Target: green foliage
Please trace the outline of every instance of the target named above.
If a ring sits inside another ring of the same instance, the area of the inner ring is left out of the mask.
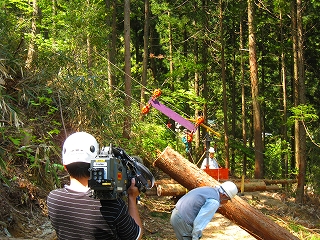
[[[8,185],[8,181],[3,174],[3,172],[5,172],[7,165],[5,160],[5,156],[7,151],[5,148],[4,143],[4,128],[0,127],[1,136],[0,140],[1,139],[2,144],[0,144],[0,179],[7,183]]]
[[[291,152],[290,143],[287,142],[278,138],[274,138],[274,140],[269,142],[266,146],[265,155],[265,162],[264,160],[265,168],[265,173],[266,178],[275,179],[280,179],[284,177],[283,174],[285,170],[284,168],[285,164],[285,157],[290,160],[291,156]]]
[[[302,121],[308,123],[306,122],[310,122],[315,121],[319,119],[319,117],[316,113],[316,111],[314,107],[310,105],[300,105],[296,107],[292,107],[291,110],[292,114],[293,114],[288,120],[289,125],[292,125],[294,122],[294,120]]]
[[[313,231],[309,231],[311,230],[307,228],[302,225],[300,225],[292,222],[290,223],[289,224],[289,229],[290,229],[296,233],[299,233],[300,239],[317,240],[319,240],[320,238],[319,234]]]
[[[172,136],[172,134],[168,128],[164,125],[160,125],[155,123],[145,121],[144,123],[137,125],[133,128],[135,135],[134,139],[132,139],[136,148],[137,153],[134,154],[141,156],[144,160],[145,158],[150,164],[156,159],[157,155],[156,150],[163,151],[168,145],[175,146],[175,140]]]

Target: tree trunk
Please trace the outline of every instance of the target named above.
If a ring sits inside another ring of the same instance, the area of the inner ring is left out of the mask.
[[[124,79],[125,77],[125,111],[126,115],[124,120],[123,133],[123,137],[127,139],[130,139],[131,126],[131,64],[130,43],[130,0],[125,0],[124,3],[124,28],[125,50],[125,74]]]
[[[38,9],[37,0],[33,0],[32,5],[33,10],[31,24],[31,32],[30,43],[29,43],[27,56],[25,64],[26,69],[27,69],[31,70],[32,66],[35,56],[35,42],[37,31],[37,25],[38,13]]]
[[[266,180],[268,179],[244,179],[244,182],[240,179],[233,180],[239,190],[243,188],[243,192],[267,191],[276,190],[281,190],[280,184],[284,185],[298,182],[294,179]],[[189,191],[176,181],[173,179],[165,179],[163,180],[159,180],[155,182],[155,187],[156,191],[147,191],[146,195],[169,196],[181,196],[187,193]],[[229,179],[224,179],[219,181],[221,182],[229,181]]]
[[[92,74],[92,67],[93,63],[92,56],[92,50],[91,41],[90,30],[88,29],[86,29],[86,41],[87,57],[87,70],[89,75],[91,76]],[[86,3],[87,9],[90,9],[90,0],[86,0]]]
[[[208,80],[208,48],[209,50],[207,39],[203,37],[202,42],[202,49],[201,53],[202,57],[201,62],[202,66],[204,66],[202,70],[201,71],[201,76],[200,74],[201,79],[199,82],[199,96],[205,98],[203,99],[208,99],[208,88],[207,84]],[[198,140],[197,138],[196,150],[197,156],[196,154],[197,159],[200,157],[203,151],[203,143],[201,138],[204,138],[208,133],[207,129],[206,128],[202,128],[198,127],[197,130]],[[210,5],[208,4],[209,0],[202,0],[202,3],[201,10],[204,14],[205,22],[204,20],[203,25],[204,29],[209,29],[208,22],[210,22],[206,19],[210,16],[208,16],[207,10]],[[199,112],[197,108],[196,109],[196,120],[198,116],[203,116],[204,118],[204,123],[206,124],[208,123],[207,110],[207,103],[205,103],[202,110],[199,107]]]
[[[243,39],[243,24],[242,15],[240,18],[240,31],[239,35],[240,39],[240,43],[241,63],[241,105],[242,117],[241,115],[242,121],[242,133],[243,145],[244,149],[246,148],[247,144],[247,140],[246,121],[246,102],[245,95],[246,97],[245,86],[245,78],[244,74],[245,70],[244,63],[243,50],[244,52]],[[242,168],[242,175],[246,176],[246,172],[247,168],[246,169],[247,161],[247,157],[245,152],[243,153]]]
[[[255,33],[254,20],[254,0],[248,0],[248,18],[249,40],[249,53],[250,73],[251,85],[252,97],[253,119],[254,142],[255,158],[255,178],[263,178],[263,149],[262,136],[261,117],[259,99],[258,69],[256,51]]]
[[[87,55],[87,67],[89,75],[92,75],[92,70],[91,72],[92,64],[92,54],[91,39],[89,32],[88,32],[86,37]]]
[[[297,58],[298,60],[297,51],[297,30],[296,32],[297,26],[297,19],[296,4],[296,0],[292,0],[291,3],[291,25],[292,23],[291,29],[292,35],[293,67],[293,103],[295,107],[299,105],[298,82],[298,65]],[[292,158],[291,159],[291,168],[292,172],[294,172],[296,167],[298,170],[298,160],[299,156],[298,147],[295,145],[299,145],[299,141],[298,120],[295,120],[295,123],[292,130],[294,136],[293,139],[292,145],[293,151],[294,153]]]
[[[200,83],[200,76],[199,71],[197,68],[195,69],[194,78],[194,88],[196,96],[200,96],[200,88],[201,90]],[[194,62],[195,66],[197,66],[199,63],[199,48],[198,43],[196,38],[194,41]],[[199,144],[200,141],[200,128],[197,128],[196,133],[196,137]],[[195,120],[197,120],[197,118],[200,114],[198,109],[196,107],[195,114]],[[196,26],[196,20],[194,20],[193,24]],[[196,8],[199,6],[195,5],[195,9]],[[193,160],[189,158],[189,162],[191,160]],[[196,147],[200,147],[198,146],[196,145]],[[195,152],[197,152],[196,150]]]
[[[170,20],[170,12],[168,12],[169,23],[168,24],[169,40],[169,61],[170,77],[170,87],[171,91],[174,91],[174,87],[173,74],[173,64],[174,66],[173,57],[173,45],[172,32]]]
[[[144,32],[144,50],[143,55],[142,74],[141,85],[142,85],[141,89],[140,98],[140,110],[144,106],[146,101],[145,97],[145,93],[147,81],[147,75],[148,59],[149,55],[148,57],[149,36],[149,26],[150,22],[149,17],[150,13],[149,0],[145,0],[145,13]],[[141,114],[140,117],[141,121],[143,118],[143,114]]]
[[[221,61],[221,74],[223,90],[223,102],[224,122],[224,138],[225,158],[225,168],[230,168],[229,149],[229,143],[228,122],[228,112],[227,99],[226,78],[226,73],[225,58],[224,54],[225,48],[224,37],[223,14],[223,2],[224,1],[220,0],[219,4],[220,10],[219,8],[220,14],[219,12],[220,24],[220,41]]]
[[[281,138],[286,144],[288,140],[287,131],[287,87],[286,68],[285,57],[284,42],[283,35],[282,10],[280,10],[279,21],[280,19],[280,34],[281,50],[280,63],[281,75],[282,95],[283,96],[282,103],[282,107],[283,113],[281,131]],[[284,146],[285,150],[284,148],[283,154],[281,154],[281,158],[284,159],[282,167],[283,167],[282,172],[282,177],[287,179],[288,175],[288,155],[286,150],[288,146]],[[283,144],[281,144],[281,148],[283,148]]]
[[[305,97],[304,68],[303,46],[302,19],[302,8],[303,8],[301,0],[296,0],[296,30],[295,34],[296,40],[296,56],[297,58],[295,62],[296,66],[297,74],[295,80],[295,87],[297,88],[295,92],[295,96],[297,105],[303,105],[306,101]],[[303,203],[304,190],[306,174],[306,132],[302,122],[296,119],[295,124],[295,157],[298,170],[298,182],[296,194],[296,203]]]
[[[108,39],[108,47],[107,51],[108,63],[108,77],[109,89],[110,93],[109,94],[110,98],[112,98],[115,84],[115,75],[113,69],[115,64],[116,46],[116,28],[117,24],[116,19],[116,1],[118,0],[106,0],[106,5],[107,13],[109,13],[107,16],[107,26],[112,26],[109,30]]]
[[[200,79],[199,74],[197,68],[195,69],[194,84],[194,88],[196,96],[199,97],[200,95]],[[195,136],[194,141],[195,139],[195,153],[198,153],[198,150],[200,146],[200,128],[201,127],[197,128],[194,134]],[[195,65],[197,65],[199,60],[198,57],[198,48],[197,39],[195,39],[194,52],[194,57]],[[195,109],[195,115],[194,113],[195,121],[197,118],[200,114],[200,112],[198,108]],[[194,2],[194,10],[195,8],[197,12],[198,10],[198,6],[196,2]],[[195,19],[194,21],[194,25],[196,25]],[[204,0],[203,2],[205,2]],[[203,5],[202,7],[204,7]],[[185,42],[187,42],[186,40]]]
[[[157,196],[157,191],[156,187],[152,187],[151,189],[147,189],[145,193],[146,196]]]
[[[238,95],[238,86],[236,78],[236,68],[237,64],[236,57],[236,50],[237,52],[236,45],[237,47],[236,38],[236,34],[238,34],[235,27],[234,22],[233,20],[232,22],[232,27],[233,29],[231,37],[232,41],[232,46],[234,46],[232,49],[232,62],[231,71],[232,75],[231,94],[232,101],[231,114],[231,135],[235,140],[236,136],[237,138],[236,127],[238,116],[237,109],[238,105],[236,101],[236,99]],[[230,175],[234,175],[235,171],[236,161],[236,149],[235,147],[231,147],[230,152],[231,157],[230,158]]]
[[[207,75],[208,69],[209,68],[205,67],[203,74],[202,83],[203,84],[199,83],[200,88],[200,92],[202,88],[202,93],[200,93],[200,97],[202,95],[203,99],[207,100],[203,103],[202,114],[198,114],[203,116],[205,125],[208,125],[208,103],[210,88],[209,90],[208,79],[208,73]],[[208,43],[205,38],[202,40],[203,48],[203,57],[202,62],[203,66],[205,66],[209,65],[207,63],[208,51]],[[210,1],[205,0],[203,1],[202,2],[202,10],[205,14],[206,13],[205,17],[210,19],[210,13],[208,16],[207,11],[208,7],[210,7],[209,2]],[[203,126],[202,131],[202,139],[207,138],[208,140],[209,136],[209,131],[205,128]],[[204,24],[204,28],[206,29],[209,27],[207,26],[209,21],[205,18]],[[202,154],[203,150],[204,149],[199,149],[199,155]],[[209,149],[206,143],[205,146],[207,149],[207,154]],[[199,136],[200,138],[200,127],[199,129]],[[196,0],[195,3],[193,4],[196,4]],[[201,164],[200,161],[199,164]]]
[[[57,10],[57,0],[52,0],[52,37],[53,51],[56,51],[56,46],[57,30],[57,24],[56,20]]]
[[[156,180],[154,184],[157,188],[158,185],[167,184],[178,184],[178,182],[173,179],[169,178],[171,179],[166,179]]]
[[[280,240],[299,239],[286,230],[278,225],[269,218],[257,210],[252,207],[246,202],[236,195],[233,199],[226,204],[221,206],[218,211],[223,215],[240,226],[252,235],[258,239]],[[178,153],[169,147],[167,147],[154,162],[154,166],[159,168],[171,177],[189,190],[203,186],[215,186],[219,185],[219,182],[209,176],[195,165],[191,163]]]
[[[161,184],[156,187],[157,191],[157,195],[160,196],[182,196],[188,192],[188,191],[186,188],[179,184]]]
[[[181,196],[187,193],[189,191],[179,183],[168,183],[166,184],[160,184],[156,186],[158,196]],[[244,185],[243,183],[244,191],[245,192],[266,191],[271,187],[273,188],[271,189],[280,189],[280,187],[276,185],[268,186],[266,184],[263,180],[252,182],[249,181],[251,180],[245,180]],[[234,182],[239,190],[240,190],[242,183],[238,181],[239,182]]]

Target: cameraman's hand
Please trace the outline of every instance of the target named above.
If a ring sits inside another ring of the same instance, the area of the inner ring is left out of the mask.
[[[131,198],[136,199],[139,195],[140,193],[138,187],[135,186],[135,178],[132,178],[131,181],[131,185],[128,189],[128,197]]]
[[[142,231],[143,227],[142,224],[138,210],[138,206],[136,201],[137,197],[140,193],[138,187],[135,186],[135,178],[132,178],[131,182],[131,186],[128,189],[128,209],[131,216],[139,226],[141,230],[141,235],[140,233],[139,239],[143,238],[142,237]]]

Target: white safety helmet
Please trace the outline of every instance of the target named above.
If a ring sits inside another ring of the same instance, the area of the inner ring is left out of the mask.
[[[209,153],[215,153],[215,149],[212,147],[209,148]]]
[[[63,165],[67,165],[76,162],[81,162],[90,163],[92,159],[93,159],[97,156],[99,149],[99,145],[97,141],[91,134],[84,132],[77,132],[72,134],[64,141],[62,152],[62,157]]]
[[[220,186],[229,198],[232,199],[236,194],[237,196],[238,190],[238,189],[236,185],[232,182],[231,181],[227,181],[223,183]]]

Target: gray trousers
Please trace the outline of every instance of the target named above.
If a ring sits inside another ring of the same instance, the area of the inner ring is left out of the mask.
[[[173,227],[175,234],[178,240],[192,240],[192,233],[193,227],[186,223],[181,217],[177,209],[175,208],[174,207],[171,217],[170,222]]]

